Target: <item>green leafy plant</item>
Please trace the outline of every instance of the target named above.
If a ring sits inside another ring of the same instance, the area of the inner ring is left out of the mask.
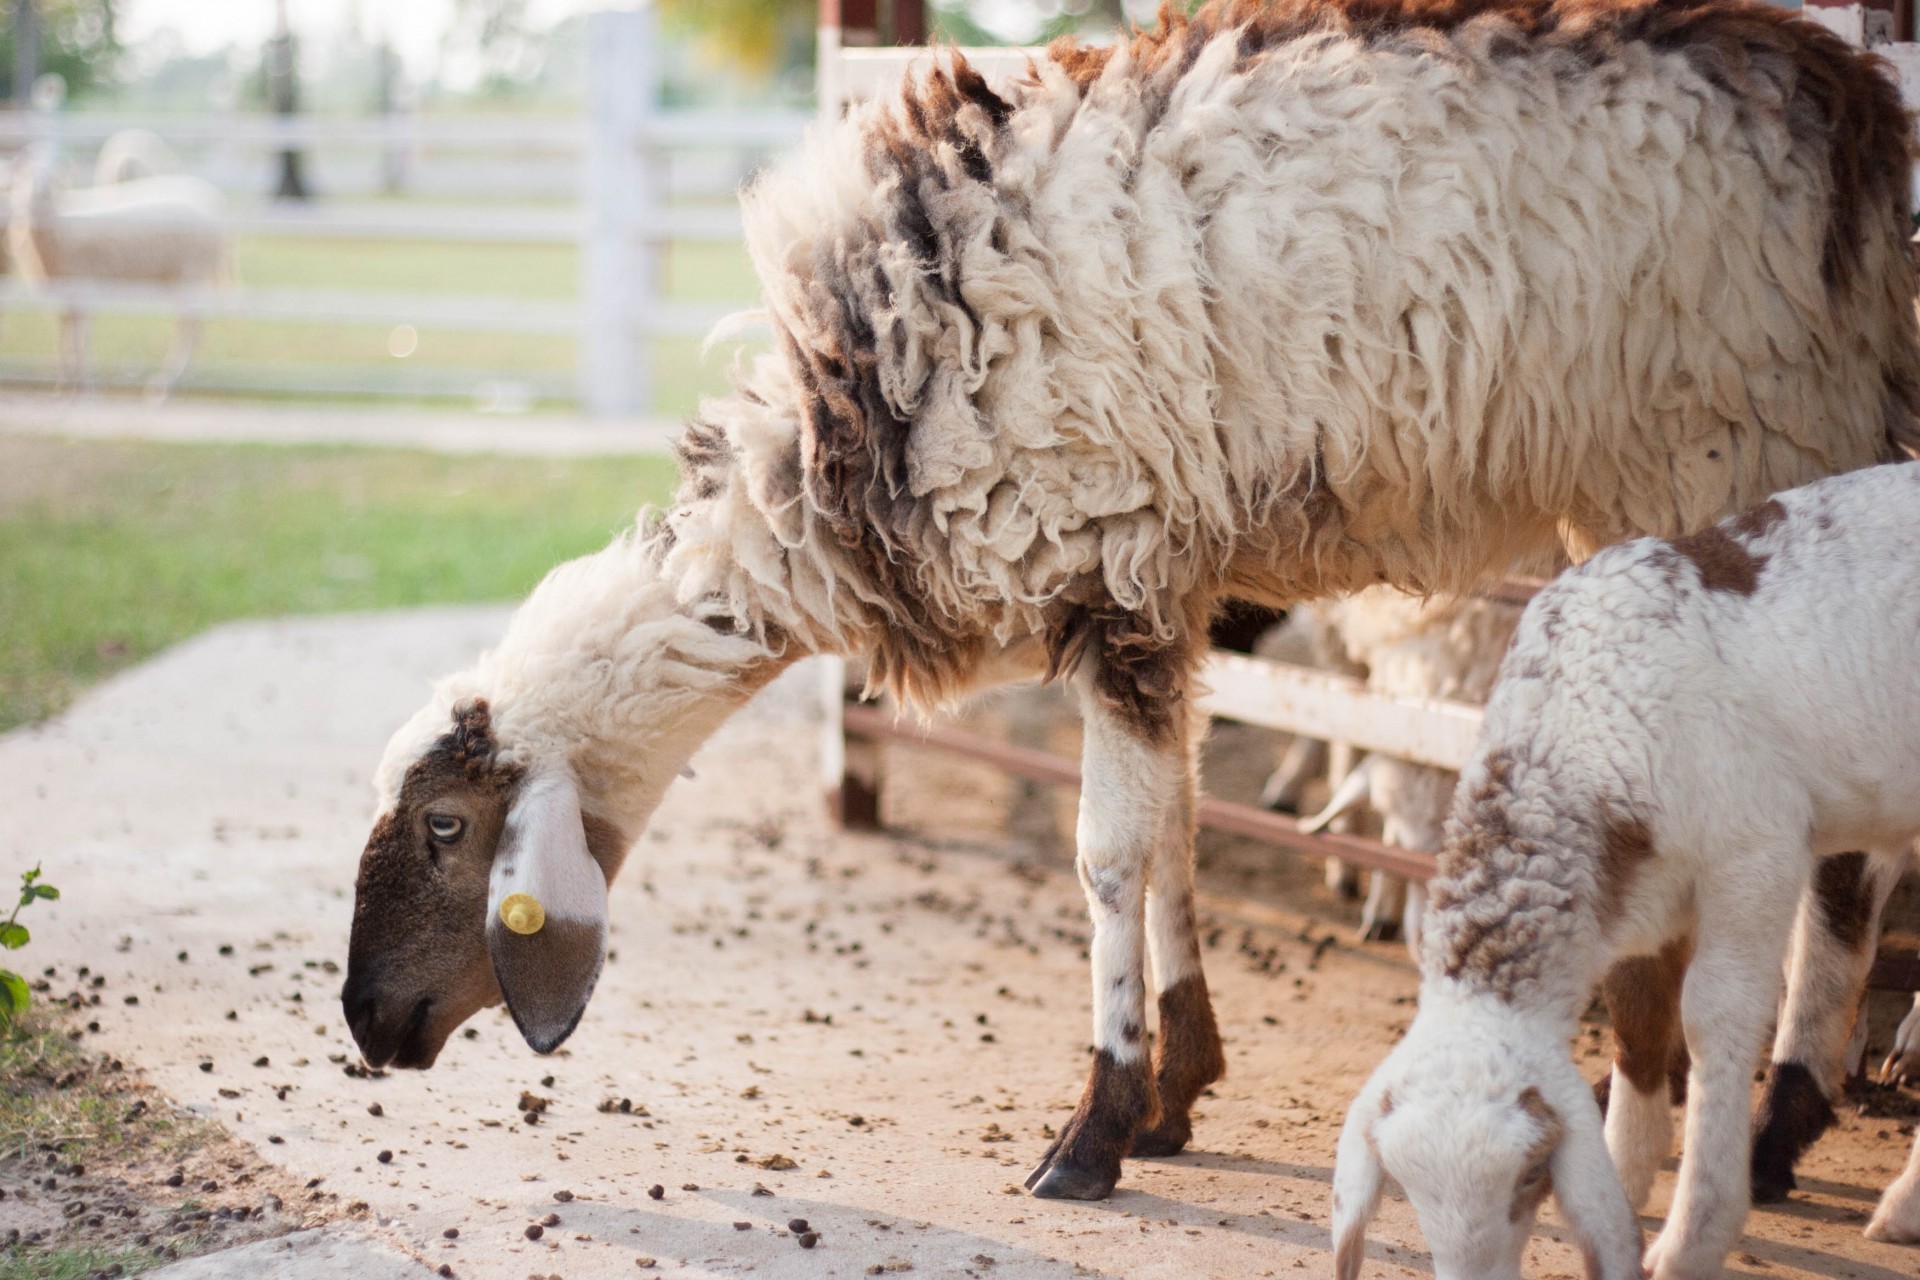
[[[37,866],[23,873],[20,897],[6,921],[0,924],[0,946],[7,950],[17,950],[29,943],[31,935],[26,927],[17,922],[21,910],[37,900],[58,900],[59,892],[54,886],[40,883],[41,869]],[[11,970],[0,968],[0,1027],[8,1027],[29,1008],[31,1000],[29,989],[24,978]]]

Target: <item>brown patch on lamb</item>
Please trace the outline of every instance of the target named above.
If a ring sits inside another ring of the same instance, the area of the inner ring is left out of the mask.
[[[1602,987],[1615,1039],[1615,1066],[1636,1091],[1646,1096],[1667,1085],[1679,1021],[1680,993],[1692,952],[1691,939],[1678,939],[1665,944],[1656,955],[1631,957],[1617,962],[1607,974]]]
[[[1552,1191],[1552,1178],[1548,1165],[1564,1134],[1564,1125],[1558,1113],[1535,1087],[1529,1086],[1518,1095],[1519,1108],[1542,1128],[1526,1154],[1521,1173],[1514,1190],[1509,1212],[1510,1221],[1517,1223],[1535,1212]]]
[[[1815,867],[1814,888],[1827,932],[1846,950],[1858,952],[1865,946],[1874,920],[1874,893],[1866,878],[1867,855],[1862,852],[1849,852],[1823,858]]]
[[[1643,819],[1606,812],[1603,817],[1598,861],[1596,869],[1597,893],[1595,904],[1596,917],[1603,931],[1609,930],[1623,912],[1627,893],[1640,866],[1657,854],[1651,833]]]

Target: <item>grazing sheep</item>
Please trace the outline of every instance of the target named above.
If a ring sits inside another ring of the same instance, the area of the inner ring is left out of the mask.
[[[1551,1188],[1602,1280],[1640,1277],[1642,1260],[1635,1212],[1670,1141],[1665,1066],[1676,1016],[1691,1052],[1684,1155],[1667,1225],[1644,1259],[1655,1280],[1717,1275],[1747,1213],[1749,1075],[1772,1017],[1798,904],[1827,857],[1862,847],[1902,847],[1920,833],[1920,791],[1911,784],[1920,735],[1920,465],[1911,462],[1817,482],[1686,539],[1637,541],[1602,553],[1550,586],[1527,609],[1489,704],[1478,757],[1463,777],[1425,920],[1420,1009],[1411,1029],[1355,1099],[1342,1133],[1333,1188],[1339,1276],[1355,1277],[1384,1174],[1397,1176],[1420,1216],[1440,1277],[1513,1278],[1536,1207]],[[1652,1068],[1617,1074],[1605,1127],[1567,1048],[1593,987],[1606,974],[1612,998],[1623,959],[1644,966],[1627,999],[1614,1001],[1622,1054]]]
[[[1031,1180],[1037,1195],[1096,1198],[1113,1188],[1124,1154],[1170,1152],[1186,1141],[1189,1105],[1224,1066],[1193,930],[1190,890],[1196,735],[1192,697],[1210,617],[1224,598],[1277,607],[1375,584],[1450,592],[1562,541],[1578,556],[1633,532],[1682,533],[1794,483],[1888,459],[1915,433],[1920,364],[1906,241],[1910,128],[1894,87],[1866,56],[1779,9],[1727,0],[1680,6],[1562,0],[1227,0],[1110,48],[1057,45],[1001,96],[958,57],[816,129],[803,152],[744,196],[745,229],[776,343],[686,430],[681,493],[661,526],[554,571],[477,668],[450,680],[391,744],[379,773],[380,816],[362,860],[344,1008],[369,1061],[428,1065],[459,1021],[502,994],[537,1049],[570,1031],[597,973],[585,914],[535,992],[495,973],[479,927],[496,841],[579,868],[580,845],[608,877],[695,745],[774,673],[806,653],[862,654],[875,681],[920,706],[942,702],[1015,666],[1072,680],[1086,720],[1078,858],[1092,919],[1094,1065],[1085,1095]],[[1160,991],[1156,1070],[1147,1035],[1148,958]]]
[[[221,220],[219,192],[201,179],[180,175],[147,178],[69,192],[61,189],[50,156],[40,156],[24,165],[14,179],[9,237],[14,261],[27,284],[42,287],[54,281],[128,283],[187,287],[210,284],[227,273],[230,241]],[[149,385],[150,394],[165,396],[190,362],[201,330],[199,317],[184,314],[178,319],[173,347]],[[75,304],[61,318],[62,380],[70,386],[84,378],[90,317]]]

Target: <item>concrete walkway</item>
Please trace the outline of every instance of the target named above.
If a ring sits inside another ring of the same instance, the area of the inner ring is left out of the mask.
[[[1070,875],[1018,869],[984,854],[844,836],[822,816],[814,755],[813,672],[802,669],[773,686],[706,748],[676,785],[612,894],[612,960],[580,1030],[557,1056],[537,1058],[498,1010],[477,1016],[431,1071],[364,1079],[338,1010],[355,867],[369,819],[368,777],[386,735],[424,696],[429,680],[491,643],[505,620],[501,609],[441,610],[222,627],[110,682],[49,726],[0,738],[0,871],[40,860],[65,896],[35,914],[33,964],[89,965],[107,980],[89,1046],[138,1066],[173,1099],[215,1119],[302,1180],[314,1177],[361,1233],[465,1280],[671,1276],[845,1277],[910,1270],[932,1276],[1234,1280],[1330,1272],[1326,1185],[1345,1101],[1410,1018],[1414,976],[1397,948],[1316,947],[1321,930],[1270,913],[1249,937],[1262,963],[1235,954],[1242,923],[1209,955],[1231,1074],[1202,1105],[1195,1152],[1173,1160],[1134,1161],[1110,1202],[1037,1202],[1018,1185],[1084,1080],[1087,986],[1081,897]],[[1729,1274],[1908,1280],[1916,1254],[1858,1238],[1878,1188],[1906,1159],[1902,1142],[1843,1121],[1848,1145],[1808,1166],[1816,1194],[1757,1216]],[[311,1270],[312,1240],[368,1249],[366,1236],[303,1238],[168,1280],[385,1275]],[[1406,1204],[1390,1197],[1374,1234],[1367,1277],[1431,1275]],[[1563,1230],[1549,1222],[1529,1248],[1528,1275],[1571,1276],[1581,1271]],[[821,1234],[804,1250],[786,1224],[799,1217]],[[523,1093],[551,1101],[537,1124],[524,1119]]]
[[[0,431],[84,439],[141,439],[185,443],[333,444],[409,448],[451,453],[494,453],[568,457],[666,452],[679,433],[679,423],[660,419],[603,420],[568,414],[491,415],[450,410],[293,404],[182,398],[155,405],[136,398],[98,395],[65,396],[0,393]]]

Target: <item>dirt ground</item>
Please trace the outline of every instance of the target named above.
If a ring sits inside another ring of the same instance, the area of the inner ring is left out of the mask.
[[[559,1055],[535,1058],[498,1011],[476,1017],[428,1074],[369,1075],[358,1069],[337,1006],[356,860],[369,816],[367,777],[386,734],[441,674],[498,636],[499,610],[442,611],[223,628],[109,684],[53,726],[0,740],[0,866],[40,858],[65,894],[36,924],[35,962],[108,978],[88,1048],[138,1066],[161,1088],[408,1253],[461,1277],[969,1275],[1187,1280],[1328,1273],[1327,1184],[1344,1103],[1411,1018],[1416,973],[1398,944],[1353,945],[1350,906],[1327,899],[1316,871],[1235,841],[1203,850],[1210,961],[1231,1072],[1202,1104],[1193,1153],[1131,1164],[1116,1196],[1098,1205],[1033,1201],[1018,1186],[1082,1086],[1088,1021],[1084,913],[1065,855],[1071,800],[942,758],[897,751],[888,800],[894,835],[849,837],[828,828],[821,811],[810,671],[778,683],[713,741],[673,791],[613,893],[613,958],[585,1021]],[[1920,1252],[1864,1242],[1858,1231],[1911,1144],[1911,1118],[1852,1114],[1813,1152],[1794,1200],[1755,1213],[1730,1275],[1895,1280],[1920,1272]],[[1372,1237],[1367,1277],[1431,1275],[1409,1208],[1390,1195]],[[1073,729],[1042,696],[993,702],[976,718],[1028,743],[1063,745]],[[1215,739],[1208,782],[1227,795],[1255,787],[1272,746],[1233,730]],[[1550,1212],[1529,1251],[1529,1275],[1575,1277],[1580,1264]],[[1605,1033],[1596,1025],[1581,1046],[1597,1076]]]

